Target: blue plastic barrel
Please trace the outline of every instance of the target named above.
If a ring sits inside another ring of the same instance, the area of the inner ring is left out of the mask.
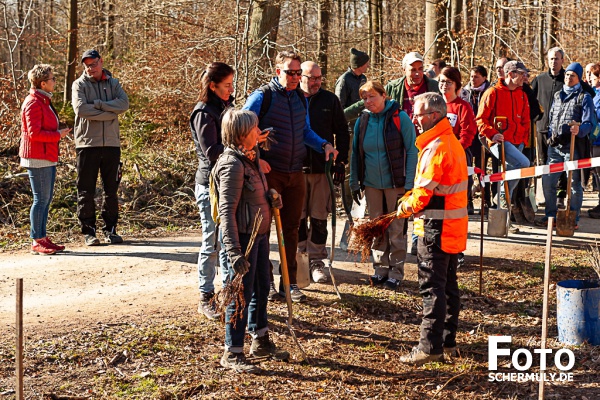
[[[558,337],[560,342],[572,345],[577,345],[587,342],[592,345],[600,345],[600,281],[596,280],[565,280],[557,283],[557,319]]]

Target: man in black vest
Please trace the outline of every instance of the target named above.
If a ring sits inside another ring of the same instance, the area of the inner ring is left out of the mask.
[[[298,234],[305,192],[305,183],[302,171],[304,160],[307,154],[306,145],[325,156],[326,161],[331,155],[336,159],[338,152],[330,143],[320,137],[311,129],[307,109],[307,102],[302,92],[297,89],[302,74],[300,57],[296,53],[289,51],[282,51],[276,57],[276,76],[266,85],[258,89],[251,94],[243,108],[255,112],[259,117],[259,125],[261,129],[274,128],[276,140],[269,151],[261,151],[260,165],[267,178],[268,185],[282,195],[283,205],[281,216],[286,256],[290,278],[291,297],[294,302],[306,301],[306,297],[297,286],[297,270],[296,257],[298,242]],[[273,300],[279,295],[284,296],[282,281],[278,292],[272,281],[269,299]]]
[[[326,246],[327,238],[327,219],[330,212],[335,211],[331,206],[331,193],[325,171],[325,160],[323,156],[312,149],[308,149],[308,154],[304,164],[306,195],[300,225],[298,251],[308,253],[310,264],[310,273],[313,281],[319,283],[327,282],[328,278],[324,271],[324,264],[322,260],[328,257]],[[334,93],[321,88],[322,74],[320,67],[312,61],[307,61],[301,64],[302,72],[300,87],[308,101],[308,110],[312,128],[321,137],[329,142],[334,143],[339,154],[333,167],[334,177],[337,183],[343,183],[348,156],[349,146],[349,134],[342,107],[338,98]]]

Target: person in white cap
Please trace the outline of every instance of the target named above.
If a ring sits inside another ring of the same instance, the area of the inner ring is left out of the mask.
[[[424,75],[424,60],[422,55],[417,52],[410,52],[403,57],[402,66],[405,77],[390,81],[384,88],[388,98],[396,100],[400,105],[402,110],[406,112],[412,120],[413,112],[413,100],[416,95],[431,92],[440,93],[437,81]],[[344,109],[345,115],[348,120],[355,119],[364,109],[364,103],[362,100]]]

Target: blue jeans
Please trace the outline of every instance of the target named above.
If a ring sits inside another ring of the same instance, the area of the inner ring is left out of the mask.
[[[504,141],[505,147],[506,171],[528,167],[530,167],[530,160],[521,152],[524,147],[524,142],[517,146],[507,141]],[[494,156],[501,160],[500,151],[500,144],[495,144],[490,149]],[[515,188],[518,184],[520,180],[512,180],[508,182],[509,190],[509,195],[512,199],[512,194]],[[504,190],[502,185],[502,192]]]
[[[56,166],[37,168],[27,168],[33,195],[33,203],[30,210],[30,220],[31,224],[30,235],[31,239],[40,239],[47,236],[46,228],[49,211],[49,207],[53,196],[53,192],[56,175]]]
[[[219,260],[217,260],[217,240],[216,227],[212,217],[209,195],[209,187],[204,185],[196,184],[195,189],[195,195],[200,214],[202,229],[202,242],[197,264],[198,266],[199,288],[200,292],[206,294],[214,292],[214,281],[217,263],[219,261],[221,273],[224,281],[227,273],[227,259],[226,252],[221,248],[218,255]]]
[[[557,185],[561,172],[542,176],[542,183],[545,200],[545,217],[556,217],[557,211],[557,207],[556,203],[557,197]],[[570,209],[577,212],[576,221],[578,223],[580,216],[580,211],[583,200],[583,188],[581,182],[581,170],[572,171],[572,185],[571,189],[572,195]],[[570,146],[562,146],[554,147],[548,146],[548,164],[570,161]],[[574,159],[577,160],[578,158],[577,150],[575,150]]]
[[[268,329],[267,308],[270,279],[269,245],[268,234],[256,235],[254,244],[248,258],[251,265],[249,271],[243,276],[244,294],[246,305],[243,311],[243,316],[235,321],[235,326],[230,320],[236,308],[233,302],[226,309],[225,347],[227,351],[238,353],[243,351],[246,324],[250,333],[253,337],[264,336]],[[240,234],[239,237],[242,253],[245,253],[250,238],[250,234]],[[229,279],[233,280],[235,273],[233,268],[229,268]]]

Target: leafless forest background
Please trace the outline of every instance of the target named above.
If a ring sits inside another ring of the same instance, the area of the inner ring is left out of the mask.
[[[54,101],[66,125],[72,122],[69,85],[81,71],[79,57],[83,50],[96,47],[105,58],[105,67],[120,79],[132,102],[131,110],[122,118],[124,157],[129,163],[131,193],[124,192],[125,210],[142,210],[153,202],[144,196],[156,189],[158,182],[167,182],[162,188],[172,196],[188,196],[185,187],[193,182],[194,153],[189,135],[188,116],[196,100],[200,75],[207,63],[217,60],[234,65],[237,104],[242,105],[247,94],[272,75],[274,53],[278,50],[292,48],[300,52],[304,59],[318,60],[326,78],[324,85],[331,89],[337,77],[347,68],[349,49],[355,47],[369,52],[372,62],[367,76],[384,81],[399,77],[402,56],[409,51],[421,51],[430,60],[441,57],[460,67],[466,77],[470,66],[480,64],[490,67],[501,55],[521,59],[536,72],[545,69],[544,60],[547,48],[558,45],[566,49],[567,61],[591,62],[600,59],[600,2],[587,0],[523,0],[519,1],[449,0],[445,1],[361,0],[274,1],[242,0],[195,1],[187,0],[0,0],[0,175],[0,220],[14,226],[18,225],[11,209],[15,194],[15,180],[6,179],[18,172],[17,154],[20,130],[19,107],[28,90],[27,72],[36,62],[53,64],[59,83]],[[72,165],[74,152],[70,143],[62,147],[62,162]],[[71,195],[68,180],[63,180],[67,198]],[[165,210],[165,215],[176,215],[179,210]],[[187,171],[179,172],[177,164]],[[150,155],[149,150],[160,150]]]

